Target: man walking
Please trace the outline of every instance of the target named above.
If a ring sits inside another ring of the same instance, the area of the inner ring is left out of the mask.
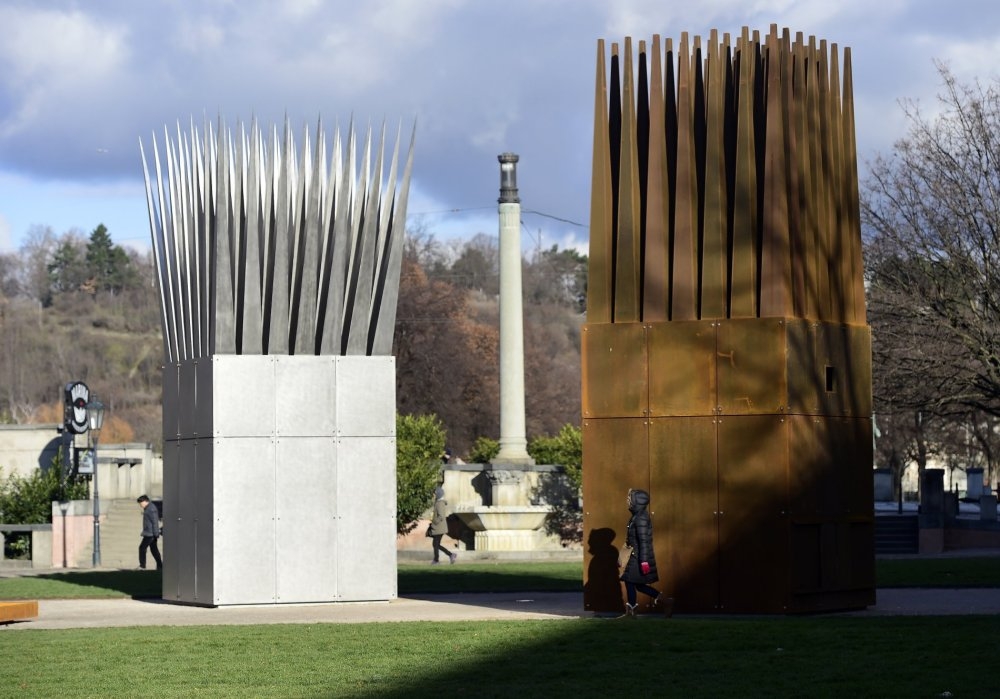
[[[147,495],[142,495],[136,499],[143,511],[142,538],[139,548],[139,569],[146,569],[146,558],[147,548],[151,551],[157,570],[162,569],[162,559],[157,544],[157,540],[160,534],[159,515],[156,505],[151,502]]]

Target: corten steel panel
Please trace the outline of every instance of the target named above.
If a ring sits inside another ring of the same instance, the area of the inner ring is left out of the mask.
[[[649,416],[678,416],[713,415],[717,406],[716,383],[716,327],[714,321],[674,321],[666,323],[647,324],[647,349],[649,360],[648,378],[649,384]]]
[[[335,434],[337,420],[336,397],[337,393],[336,374],[336,358],[332,356],[280,356],[274,356],[275,384],[275,429],[278,437],[307,436],[331,436]]]
[[[397,597],[396,574],[396,522],[395,439],[391,437],[345,437],[337,440],[337,497],[336,545],[327,552],[317,551],[316,555],[336,555],[337,594],[340,601],[388,600]]]
[[[785,324],[782,319],[734,319],[718,322],[717,360],[718,404],[723,415],[777,414],[782,412],[787,402]]]
[[[841,491],[838,479],[835,450],[829,425],[830,417],[793,415],[788,417],[789,435],[789,482],[790,496],[789,505],[791,517],[797,522],[815,522],[824,521],[835,515]]]
[[[789,411],[797,413],[850,416],[871,416],[871,336],[869,327],[790,319],[788,323],[788,353]]]
[[[582,428],[584,481],[583,485],[584,589],[584,608],[594,612],[620,612],[624,608],[622,586],[618,579],[617,558],[620,547],[624,544],[629,514],[625,499],[629,488],[649,489],[648,421],[641,418],[585,419]]]
[[[280,603],[307,602],[328,602],[337,600],[336,533],[337,495],[336,439],[331,437],[294,437],[278,438],[276,445],[277,464],[275,492],[276,514],[276,554],[277,588],[276,601]]]
[[[212,357],[213,385],[213,433],[215,437],[248,437],[274,434],[275,391],[274,358],[270,356],[254,355],[217,355]]]
[[[717,439],[717,417],[666,417],[651,420],[649,431],[650,491],[653,516],[655,550],[660,582],[656,585],[674,599],[677,612],[716,612],[719,602],[718,512]]]
[[[197,602],[211,605],[214,598],[214,502],[216,491],[213,486],[214,480],[213,457],[214,441],[207,437],[196,441],[197,491],[195,546],[196,550],[195,559],[195,587]]]
[[[180,377],[179,379],[180,368],[178,364],[168,364],[162,368],[162,432],[164,441],[180,437],[179,416]]]
[[[338,356],[336,360],[336,375],[337,435],[342,436],[358,436],[391,437],[395,435],[395,358],[384,356]]]
[[[587,324],[582,329],[582,410],[584,418],[643,417],[648,407],[645,327],[638,323],[617,324]]]
[[[788,497],[787,464],[788,460],[787,429],[783,415],[721,417],[719,424],[719,487],[720,611],[740,613],[783,613],[787,609],[789,589],[789,531],[787,509]]]
[[[197,393],[197,360],[188,359],[179,364],[179,387],[178,416],[179,434],[182,439],[190,439],[197,436],[197,415],[196,411]]]
[[[873,488],[871,474],[871,422],[865,418],[810,416],[789,416],[789,478],[792,527],[792,561],[791,574],[793,599],[790,611],[823,611],[863,607],[874,602]]]
[[[214,388],[213,373],[215,362],[207,356],[195,361],[196,393],[194,398],[195,428],[200,438],[210,440],[213,434]]]
[[[162,574],[162,595],[164,599],[175,601],[178,597],[178,582],[183,541],[176,535],[175,530],[178,517],[177,508],[180,496],[179,473],[180,455],[180,442],[176,440],[165,440],[163,451],[163,496],[165,508],[163,524],[165,530],[162,539],[162,555],[164,563]]]
[[[213,454],[215,511],[214,534],[214,605],[274,603],[276,590],[275,551],[275,446],[273,439],[266,437],[246,438],[229,437],[215,439]]]
[[[167,530],[164,536],[176,536],[179,541],[178,561],[179,565],[178,580],[178,600],[191,603],[198,602],[196,590],[197,534],[197,508],[199,496],[197,472],[198,466],[197,441],[186,439],[180,441],[179,453],[180,463],[179,500],[170,506],[177,512],[178,518],[174,526]],[[211,600],[200,600],[205,603],[211,603]]]

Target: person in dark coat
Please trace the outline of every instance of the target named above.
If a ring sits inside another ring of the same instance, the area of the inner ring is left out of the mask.
[[[620,578],[625,583],[626,595],[625,613],[622,618],[634,618],[637,605],[637,593],[642,593],[653,598],[652,607],[665,612],[669,617],[672,610],[672,602],[652,586],[658,579],[654,548],[652,523],[647,509],[650,499],[649,494],[643,490],[629,489],[627,497],[627,506],[632,515],[627,525],[626,544],[632,547],[633,551],[625,566],[620,572]]]
[[[151,552],[158,570],[162,568],[162,559],[157,544],[157,540],[160,534],[159,515],[156,505],[152,503],[146,495],[142,495],[136,499],[143,511],[142,538],[139,548],[139,569],[145,569],[147,549]]]
[[[433,553],[432,564],[439,564],[439,552],[445,553],[453,565],[457,559],[457,553],[451,552],[441,544],[442,537],[448,533],[448,504],[444,497],[444,489],[439,487],[435,492],[435,499],[432,518],[426,535],[432,539]]]

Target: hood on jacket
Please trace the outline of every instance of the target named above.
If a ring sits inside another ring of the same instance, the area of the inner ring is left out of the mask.
[[[634,513],[644,510],[648,506],[650,499],[649,494],[643,490],[634,489],[630,491],[629,506],[629,510]]]
[[[443,488],[439,487],[435,490],[435,499],[437,500],[444,499],[445,494]]]

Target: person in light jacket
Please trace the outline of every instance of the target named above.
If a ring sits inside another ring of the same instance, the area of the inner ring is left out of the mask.
[[[627,497],[627,503],[631,516],[627,525],[626,544],[634,549],[632,554],[620,572],[620,579],[624,582],[626,593],[625,614],[620,618],[635,618],[637,603],[637,593],[640,592],[654,599],[650,606],[671,616],[673,600],[668,598],[651,585],[658,581],[658,576],[653,543],[653,532],[652,523],[647,508],[651,498],[645,490],[629,489]]]
[[[432,518],[426,535],[432,539],[433,553],[432,564],[439,564],[439,552],[443,552],[449,558],[451,565],[457,561],[457,553],[451,552],[441,544],[442,537],[448,533],[448,504],[444,497],[444,488],[438,487],[435,492],[435,499]]]
[[[139,569],[146,569],[147,549],[151,552],[156,564],[156,570],[162,569],[162,559],[157,544],[157,540],[160,535],[159,514],[156,505],[151,502],[147,495],[142,495],[136,499],[142,509],[143,516],[142,525],[142,538],[139,548]]]

